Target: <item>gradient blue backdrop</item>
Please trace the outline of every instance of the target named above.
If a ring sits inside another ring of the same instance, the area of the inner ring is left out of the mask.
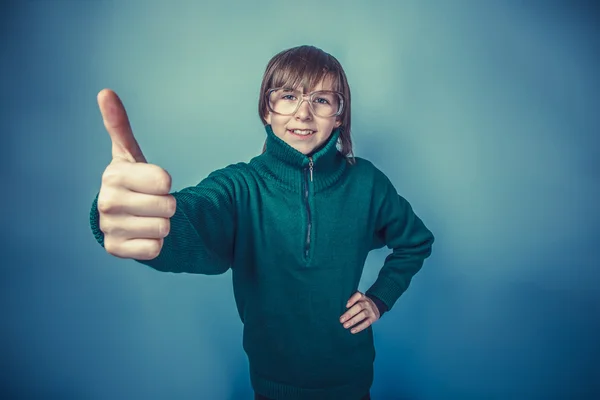
[[[146,158],[171,172],[174,191],[196,183],[213,170],[260,153],[265,135],[256,112],[260,80],[268,59],[283,49],[308,42],[334,54],[346,68],[353,95],[353,127],[357,155],[370,159],[387,174],[437,236],[434,253],[395,308],[375,325],[377,356],[373,399],[576,399],[600,396],[599,193],[600,51],[599,16],[595,2],[521,1],[262,1],[256,2],[44,1],[3,2],[0,11],[1,124],[0,169],[2,183],[0,298],[0,392],[18,398],[55,399],[247,399],[252,395],[241,343],[242,327],[235,310],[229,274],[208,277],[159,273],[132,261],[111,257],[93,240],[87,215],[111,153],[96,102],[96,92],[108,86],[121,95]],[[370,255],[360,289],[372,284],[388,250]]]

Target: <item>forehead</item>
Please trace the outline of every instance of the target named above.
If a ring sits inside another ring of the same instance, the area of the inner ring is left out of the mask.
[[[324,72],[318,75],[310,74],[308,76],[294,73],[288,73],[276,74],[279,76],[274,76],[272,87],[284,87],[294,89],[306,93],[321,90],[325,90],[340,91],[339,83],[332,73]]]
[[[319,91],[337,91],[336,85],[332,79],[323,79],[310,86],[306,84],[301,83],[294,85],[282,85],[283,88],[289,89],[296,90],[302,93],[307,93]]]
[[[311,87],[305,87],[303,86],[296,88],[308,92],[323,90],[328,90],[333,91],[337,90],[334,80],[331,76],[325,76],[324,78],[317,82]]]

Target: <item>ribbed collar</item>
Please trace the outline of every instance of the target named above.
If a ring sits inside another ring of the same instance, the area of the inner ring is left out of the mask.
[[[295,191],[302,191],[306,177],[314,192],[324,190],[337,182],[344,172],[347,165],[347,159],[336,149],[340,133],[340,129],[335,129],[326,143],[313,154],[305,155],[295,149],[274,134],[271,125],[266,125],[265,128],[267,136],[265,152],[251,160],[250,164],[254,166],[261,175],[268,179],[273,180],[278,184]],[[313,165],[313,180],[310,182],[309,157],[312,157]]]

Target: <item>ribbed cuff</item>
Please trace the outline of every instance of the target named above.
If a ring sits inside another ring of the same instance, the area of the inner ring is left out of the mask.
[[[90,226],[93,234],[95,238],[102,247],[104,247],[104,235],[99,226],[99,214],[97,204],[99,194],[98,193],[93,201],[92,206],[90,212]]]
[[[405,290],[397,285],[394,281],[384,277],[379,277],[371,287],[367,291],[365,294],[370,297],[372,296],[375,297],[385,304],[387,311],[391,310],[391,309],[397,300],[402,294]]]

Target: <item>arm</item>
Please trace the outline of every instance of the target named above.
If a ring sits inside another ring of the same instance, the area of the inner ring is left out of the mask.
[[[393,251],[387,257],[373,285],[367,290],[366,295],[373,299],[380,310],[384,304],[384,311],[390,310],[398,299],[407,289],[413,277],[421,268],[425,259],[431,255],[434,237],[421,220],[413,211],[411,206],[406,199],[399,195],[389,180],[385,178],[385,186],[378,198],[379,202],[376,216],[375,229],[372,249],[380,248],[387,245]]]
[[[164,239],[164,243],[160,254],[152,260],[135,260],[159,271],[179,273],[218,274],[226,272],[231,265],[235,227],[234,186],[230,177],[222,170],[214,172],[197,185],[171,194],[175,197],[177,204],[176,212],[170,220],[171,227],[170,232]],[[93,234],[100,245],[104,247],[104,235],[99,226],[99,216],[96,198],[93,202],[90,214],[90,223]]]

